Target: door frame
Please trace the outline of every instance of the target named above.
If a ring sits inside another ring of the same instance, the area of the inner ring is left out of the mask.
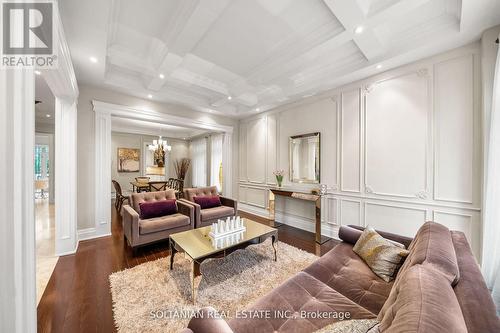
[[[232,140],[233,126],[222,125],[217,123],[177,116],[161,112],[139,109],[121,105],[94,100],[92,102],[95,118],[95,157],[94,161],[95,177],[94,190],[95,224],[91,231],[93,238],[107,236],[111,234],[111,212],[110,208],[111,198],[111,192],[110,188],[111,180],[111,146],[112,118],[122,118],[139,120],[143,122],[149,122],[157,124],[163,124],[174,125],[223,133],[224,137],[223,152],[223,161],[224,193],[228,196],[232,196],[232,169],[233,165],[232,154]]]

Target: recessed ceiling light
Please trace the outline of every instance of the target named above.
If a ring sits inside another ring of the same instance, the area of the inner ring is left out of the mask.
[[[377,69],[381,69],[382,67],[381,63],[380,65],[379,63],[376,67]]]
[[[258,112],[260,111],[260,108],[256,108],[255,111]]]
[[[363,26],[360,26],[356,27],[354,31],[356,34],[360,34],[364,31],[364,27]]]
[[[41,72],[37,70],[36,70],[33,72],[37,75],[41,75]]]
[[[151,99],[152,97],[153,99],[153,95],[149,94],[148,95],[147,97]]]
[[[49,118],[52,116],[50,114],[46,114],[46,117]]]
[[[228,96],[227,98],[228,100],[232,100],[232,96]]]
[[[96,57],[92,56],[88,59],[93,63],[97,63],[98,61],[98,59]]]
[[[159,76],[160,79],[164,79],[165,78],[164,74],[160,73]]]

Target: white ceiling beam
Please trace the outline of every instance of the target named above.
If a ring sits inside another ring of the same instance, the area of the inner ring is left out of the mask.
[[[352,34],[352,38],[368,61],[370,61],[380,56],[385,53],[385,50],[382,43],[378,39],[371,28],[366,25],[366,18],[363,10],[356,1],[350,0],[323,0],[326,5],[330,10],[344,26],[347,32]],[[357,35],[353,33],[357,26],[364,26],[364,32]]]
[[[169,52],[165,57],[158,69],[158,74],[171,75],[174,71],[182,63],[182,59],[194,48],[222,13],[230,2],[230,0],[215,0],[209,1],[190,0],[186,1],[180,1],[175,14],[176,19],[166,28],[164,36]],[[156,77],[147,85],[148,89],[159,91],[165,82]]]

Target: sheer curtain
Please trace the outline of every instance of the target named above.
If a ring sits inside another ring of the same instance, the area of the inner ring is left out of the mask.
[[[201,138],[191,142],[192,168],[192,183],[193,187],[203,187],[207,185],[207,138]]]
[[[221,192],[222,190],[222,156],[223,134],[211,135],[211,167],[210,186],[216,186],[218,191]]]
[[[493,97],[490,124],[489,139],[489,145],[486,153],[487,159],[486,174],[485,183],[483,225],[483,242],[482,265],[482,271],[488,287],[491,290],[493,298],[497,307],[497,314],[500,314],[500,51],[497,56],[493,92]]]

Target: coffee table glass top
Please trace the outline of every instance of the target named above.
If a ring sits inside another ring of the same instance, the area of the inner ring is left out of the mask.
[[[234,236],[231,242],[225,242],[219,243],[217,247],[209,235],[211,228],[210,226],[190,230],[173,234],[169,236],[175,243],[178,246],[192,258],[196,260],[238,245],[259,237],[275,232],[276,229],[254,221],[242,217],[246,230],[238,236]]]

